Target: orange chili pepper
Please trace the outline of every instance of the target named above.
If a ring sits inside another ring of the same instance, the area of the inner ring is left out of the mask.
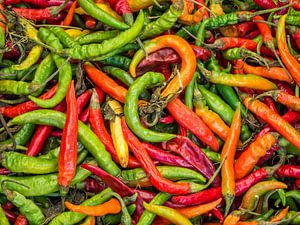
[[[85,221],[81,224],[79,225],[95,225],[96,221],[94,216],[91,216],[87,217]]]
[[[76,212],[91,216],[103,216],[109,214],[116,214],[120,212],[121,210],[121,206],[118,200],[113,198],[108,201],[100,205],[94,206],[89,206],[75,205],[67,201],[65,202],[65,206],[70,210],[74,212]]]
[[[240,221],[236,224],[239,225],[258,225],[258,222],[256,221]]]
[[[257,67],[249,65],[250,64],[244,63],[242,68],[245,73],[253,74],[268,78],[276,80],[284,81],[290,83],[292,83],[293,82],[283,68],[279,67],[271,67],[268,69],[267,67],[257,66]]]
[[[231,206],[235,196],[235,190],[234,167],[234,158],[239,139],[241,127],[241,120],[240,105],[239,105],[236,110],[233,118],[228,137],[223,147],[221,154],[221,161],[225,160],[221,170],[222,182],[222,193],[226,203],[225,212],[226,216]]]
[[[164,35],[153,39],[146,43],[144,47],[146,52],[149,54],[160,49],[169,47],[175,50],[179,55],[182,61],[181,68],[177,76],[175,76],[164,90],[161,95],[161,97],[165,97],[171,94],[178,92],[181,88],[185,88],[192,78],[196,68],[196,58],[192,48],[187,41],[180,37],[175,35]],[[145,51],[141,49],[137,51],[132,60],[129,68],[130,74],[134,77],[136,77],[136,67],[139,63],[145,56]]]
[[[270,125],[279,133],[283,136],[290,142],[299,148],[300,148],[300,133],[291,125],[283,119],[282,119],[280,115],[275,112],[266,105],[258,100],[256,100],[248,96],[249,95],[242,94],[241,97],[243,100],[244,105],[252,112]]]
[[[279,213],[272,218],[271,218],[270,222],[274,222],[281,221],[283,218],[284,220],[284,218],[288,212],[289,208],[289,206],[284,209],[279,212],[281,213]]]
[[[260,158],[264,156],[266,153],[271,147],[271,146],[275,144],[278,136],[276,133],[270,133],[272,132],[268,133],[267,133],[261,137],[258,138],[252,143],[250,145],[240,156],[236,161],[234,166],[235,172],[235,176],[236,180],[238,180],[244,177],[248,174],[249,174]]]
[[[236,211],[231,212],[225,219],[223,223],[223,225],[237,225],[240,220],[241,214],[242,214],[241,211],[234,210]]]
[[[183,215],[190,219],[197,216],[204,214],[210,211],[216,207],[221,203],[222,199],[221,198],[212,202],[200,205],[193,206],[189,207],[181,208],[177,208],[176,210]],[[167,220],[163,218],[159,217],[154,221],[153,225],[167,225],[172,224]]]
[[[281,16],[279,20],[276,35],[277,43],[281,58],[291,75],[294,79],[299,86],[300,84],[300,65],[297,61],[289,51],[289,49],[287,45],[285,27],[285,22],[287,14],[282,16]]]
[[[296,111],[300,111],[300,98],[297,97],[293,95],[291,95],[284,91],[279,91],[280,90],[276,91],[271,91],[264,94],[268,95],[270,94],[274,99],[276,101]]]
[[[62,23],[62,25],[67,26],[69,26],[71,23],[72,22],[76,7],[77,3],[77,1],[74,1],[71,6],[69,10],[68,9],[68,13],[67,15]]]
[[[6,31],[6,27],[4,23],[2,22],[0,22],[0,26],[3,30],[5,34]],[[1,13],[0,14],[0,21],[5,21],[6,22],[7,21],[5,16]],[[0,10],[3,10],[4,12],[5,9],[1,3],[0,4]]]
[[[180,17],[179,18],[181,22],[188,25],[192,25],[198,23],[202,20],[206,13],[206,11],[205,7],[202,7],[198,9],[197,10],[194,14],[192,14],[194,7],[194,3],[190,1],[185,0],[184,3],[184,8],[182,13]]]

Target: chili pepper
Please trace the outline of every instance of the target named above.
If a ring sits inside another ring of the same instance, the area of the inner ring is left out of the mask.
[[[300,144],[298,140],[300,140],[300,133],[287,122],[283,119],[276,113],[268,107],[263,103],[258,100],[253,100],[252,98],[245,95],[241,95],[241,96],[246,107],[260,118],[267,122],[270,125],[278,132],[293,144],[299,148]]]
[[[73,212],[77,212],[83,214],[91,216],[103,216],[107,214],[116,214],[120,212],[121,210],[121,206],[118,200],[114,199],[112,199],[100,205],[94,206],[86,206],[74,205],[71,203],[67,201],[65,203],[66,207]]]
[[[244,38],[243,38],[224,37],[218,39],[212,44],[208,44],[207,47],[211,49],[224,50],[237,47],[244,47],[252,51],[255,51],[257,47],[257,43],[252,40]]]
[[[69,85],[72,79],[72,73],[71,66],[69,62],[65,61],[65,59],[53,53],[52,57],[57,67],[60,68],[59,73],[59,77],[58,82],[59,84],[57,90],[55,94],[51,99],[43,100],[37,98],[32,96],[29,96],[30,99],[38,105],[44,108],[52,108],[62,101],[62,100],[66,95],[68,88]],[[49,30],[46,28],[40,28],[38,33],[39,37],[49,45],[54,48],[59,50],[63,48],[63,47],[56,36]]]
[[[300,79],[299,75],[300,69],[300,65],[289,52],[288,49],[286,41],[285,25],[286,15],[283,15],[279,20],[278,24],[278,28],[276,33],[276,37],[279,51],[283,62],[287,68],[291,75],[298,84],[300,84]]]
[[[300,178],[300,166],[286,165],[284,165],[280,167],[276,172],[276,174],[280,177],[290,177],[298,179]]]
[[[234,225],[238,224],[238,223],[240,220],[240,218],[243,213],[241,211],[235,210],[231,212],[225,219],[223,223],[225,225]]]
[[[51,133],[53,128],[49,126],[46,126],[41,125],[37,126],[36,130],[33,136],[26,152],[27,155],[32,156],[36,156],[42,149],[44,143]],[[66,106],[65,102],[62,102],[55,107],[54,106],[54,110],[60,111],[60,112],[64,111]]]
[[[42,21],[46,19],[50,19],[53,17],[57,16],[66,6],[66,4],[70,1],[65,1],[64,3],[59,6],[49,7],[48,7],[44,9],[37,9],[19,8],[12,8],[14,12],[15,12],[19,15],[27,19],[37,21]]]
[[[77,156],[77,144],[78,122],[78,108],[76,100],[75,92],[74,87],[74,81],[72,80],[68,88],[68,91],[66,96],[67,108],[67,114],[63,132],[62,140],[60,146],[60,151],[58,159],[58,184],[62,187],[65,191],[69,185],[71,181],[75,175]]]
[[[108,152],[109,152],[114,160],[114,161],[119,162],[119,160],[115,149],[113,143],[113,141],[106,129],[104,123],[97,94],[95,93],[97,92],[93,92],[93,94],[91,98],[90,108],[89,117],[89,121],[93,130],[97,136],[103,143]],[[129,157],[128,166],[129,167],[137,167],[140,165],[139,164],[133,157]]]
[[[275,222],[283,220],[287,213],[288,213],[289,207],[286,207],[286,208],[280,211],[277,215],[272,218],[271,218],[270,222]]]
[[[129,4],[127,0],[118,1],[114,0],[109,0],[108,2],[111,7],[120,15],[122,15],[125,21],[128,25],[132,25],[133,21],[133,17]]]
[[[171,29],[174,25],[178,18],[182,13],[183,12],[184,4],[185,4],[183,0],[174,0],[173,3],[168,10],[168,11],[163,14],[156,20],[150,23],[148,23],[144,29],[144,31],[139,38],[144,39],[150,38],[160,34],[167,30]]]
[[[234,113],[234,111],[217,95],[209,91],[202,86],[198,86],[199,89],[202,95],[206,101],[207,105],[215,112],[229,125],[231,124]],[[251,134],[247,125],[243,124],[241,130],[241,140],[247,140],[251,135]]]
[[[126,142],[122,131],[121,122],[121,117],[120,115],[124,112],[120,103],[114,100],[109,99],[107,102],[107,106],[111,109],[114,114],[110,120],[110,129],[113,142],[120,164],[123,168],[126,168],[128,164],[129,157],[129,153],[128,146]]]
[[[174,209],[166,207],[167,206],[161,206],[153,204],[148,204],[144,202],[143,203],[144,207],[149,211],[158,215],[165,218],[174,224],[179,225],[192,225],[192,224],[187,217],[186,217]]]
[[[181,180],[195,180],[202,183],[206,181],[206,179],[200,174],[192,170],[185,168],[170,166],[158,166],[157,168],[161,175],[166,178],[174,181]],[[140,168],[135,168],[137,169],[127,170],[123,170],[122,173],[121,177],[124,179],[125,183],[130,183],[141,180],[147,178],[147,176],[144,171]]]
[[[127,186],[118,179],[105,172],[105,171],[93,165],[87,164],[83,164],[80,166],[90,171],[94,174],[101,178],[102,182],[103,181],[116,192],[122,196],[122,197],[135,194],[134,193],[134,191]]]
[[[197,9],[194,14],[191,14],[193,10],[194,6],[193,6],[192,2],[186,1],[184,1],[184,8],[182,13],[180,17],[179,18],[182,23],[190,25],[199,23],[207,13],[204,5],[203,7]],[[189,7],[190,4],[193,7]]]
[[[104,65],[109,65],[118,67],[124,70],[128,70],[131,62],[131,59],[127,57],[119,55],[115,55],[105,59],[100,60],[100,63]]]
[[[82,45],[82,44],[99,43],[103,41],[114,37],[119,34],[119,31],[115,30],[109,30],[107,31],[99,31],[87,34],[81,35],[74,39],[78,42],[78,43]]]
[[[17,218],[14,224],[15,225],[28,225],[28,221],[27,221],[26,217],[21,214],[17,217]]]
[[[174,152],[179,155],[180,155],[188,162],[192,165],[209,180],[212,177],[215,172],[215,168],[211,162],[198,146],[195,144],[189,139],[178,135],[173,139],[167,142],[162,142],[162,147],[167,150]],[[220,181],[219,177],[218,177],[213,181],[213,185],[217,185]]]
[[[22,95],[28,95],[34,92],[40,88],[40,86],[39,84],[29,83],[23,81],[5,80],[0,80],[0,93],[3,94]]]
[[[11,173],[8,169],[4,168],[1,168],[0,171],[0,175],[7,175]]]
[[[77,1],[74,1],[71,6],[66,17],[65,18],[62,23],[62,25],[67,26],[69,26],[71,23],[72,22],[75,11],[76,5],[77,5]]]
[[[98,7],[97,6],[94,2],[90,0],[86,1],[82,0],[78,0],[79,5],[85,10],[88,14],[89,15],[93,17],[103,23],[120,30],[124,30],[129,28],[129,26],[119,21],[112,16],[110,14]]]
[[[245,73],[248,73],[257,75],[262,76],[268,78],[284,81],[291,83],[292,82],[288,75],[286,73],[284,69],[280,67],[271,67],[268,69],[265,67],[255,67],[250,65],[246,63],[243,64],[243,69]]]
[[[242,178],[250,172],[261,157],[262,157],[266,154],[267,150],[271,148],[271,146],[275,144],[276,141],[278,136],[274,133],[267,133],[261,137],[258,138],[253,142],[250,145],[239,157],[236,161],[234,166],[235,172],[235,178],[238,180]]]
[[[164,141],[169,140],[175,137],[175,135],[171,134],[164,133],[160,133],[144,128],[140,121],[138,114],[138,97],[143,89],[145,89],[149,86],[157,85],[161,84],[164,80],[163,74],[148,72],[147,73],[135,80],[133,84],[130,86],[126,95],[124,107],[124,111],[126,122],[132,131],[140,138],[147,141],[152,142],[160,142]]]
[[[13,212],[9,210],[5,210],[4,208],[3,212],[4,210],[5,215],[9,222],[14,223],[17,217],[17,215]]]
[[[193,93],[194,91],[196,78],[200,75],[198,72],[195,72],[195,73],[192,79],[188,85],[187,86],[185,92],[185,104],[189,109],[193,110]]]
[[[64,47],[71,48],[78,46],[80,45],[70,37],[68,33],[66,33],[64,29],[61,27],[54,26],[56,27],[51,27],[50,30],[51,31],[55,34]]]
[[[104,190],[105,189],[105,185],[101,183],[101,185],[99,182],[92,178],[88,178],[84,180],[84,190],[88,192],[97,193],[98,193]]]
[[[230,129],[227,140],[226,140],[221,153],[221,160],[225,160],[221,170],[222,182],[222,194],[226,202],[225,215],[227,215],[235,197],[235,192],[234,169],[234,158],[239,139],[241,126],[241,119],[240,106],[238,106],[233,117]]]
[[[70,29],[66,29],[65,32],[67,33],[73,38],[74,38],[77,42],[79,38],[85,35],[90,33],[90,31],[85,29],[85,30]],[[76,15],[75,13],[74,16],[74,20],[76,16]]]
[[[11,201],[19,210],[26,218],[30,224],[37,225],[38,225],[44,222],[45,218],[43,214],[41,209],[32,201],[28,199],[27,199],[21,194],[15,191],[12,191],[5,188],[2,188],[5,194],[9,201]]]
[[[15,117],[24,113],[35,110],[41,108],[33,102],[31,101],[27,101],[27,102],[19,104],[20,105],[12,106],[2,107],[0,108],[0,112],[5,116],[11,118]],[[57,89],[57,85],[56,85],[47,92],[41,96],[40,97],[41,99],[45,99],[50,98],[54,95]]]
[[[146,173],[150,175],[149,179],[155,188],[156,187],[158,190],[163,191],[171,194],[173,193],[175,194],[184,193],[186,194],[190,192],[193,192],[193,188],[187,183],[183,183],[177,184],[173,183],[166,179],[161,177],[161,176],[147,152],[139,141],[131,132],[127,126],[127,125],[124,118],[122,118],[122,127],[125,138],[127,140],[129,147],[134,154],[135,156],[141,164],[142,168],[146,171]]]
[[[5,215],[5,214],[0,204],[0,223],[4,225],[9,225],[9,222],[6,216]]]
[[[108,40],[104,40],[101,44],[90,44],[81,46],[77,46],[73,48],[65,49],[62,53],[70,56],[75,59],[86,59],[95,57],[103,55],[108,53],[111,51],[124,46],[131,41],[137,37],[143,26],[144,20],[144,14],[141,10],[135,22],[132,26],[132,27],[125,31],[124,31],[117,36],[113,38]],[[82,0],[79,0],[79,4]],[[90,1],[91,0],[86,1],[89,3]]]
[[[93,216],[89,216],[90,217],[87,217],[83,223],[80,224],[82,225],[95,225],[96,221],[95,217]]]
[[[84,214],[79,213],[75,212],[73,212],[67,211],[69,212],[65,212],[61,213],[52,220],[49,224],[50,225],[70,225],[75,224],[79,222],[85,218],[87,216]],[[83,202],[81,205],[84,206],[95,206],[101,204],[108,201],[110,198],[110,196],[105,194],[111,192],[111,189],[110,188],[106,188],[106,189]]]
[[[180,204],[189,205],[194,205],[208,202],[213,201],[221,197],[222,197],[221,187],[213,187],[196,193],[185,196],[176,196],[172,197],[172,202]],[[273,167],[269,167],[261,168],[248,175],[248,176],[236,182],[235,193],[236,196],[240,196],[245,192],[252,186],[257,183],[269,177],[272,177],[273,173],[278,169],[278,165],[277,165]]]
[[[181,157],[174,155],[164,151],[161,149],[149,143],[143,142],[145,143],[142,143],[143,146],[146,150],[151,158],[158,161],[163,164],[167,165],[178,166],[188,168],[193,168],[193,166],[191,165],[185,160]]]
[[[103,218],[104,225],[105,224],[113,224],[111,225],[115,224],[116,225],[120,223],[121,219],[121,215],[120,213],[116,215],[108,215]],[[135,204],[132,204],[128,206],[127,209],[130,215],[131,215],[135,212],[136,206]]]
[[[86,125],[79,121],[78,126],[78,139],[94,157],[97,161],[101,167],[110,172],[111,174],[116,175],[120,173],[119,169],[116,165],[111,159],[111,157],[105,149],[103,145],[98,138],[95,133],[92,132]],[[34,123],[39,123],[44,125],[55,126],[61,129],[64,127],[66,116],[62,113],[51,110],[37,110],[32,112],[26,113],[14,118],[12,121],[13,124]]]
[[[269,191],[277,189],[287,188],[287,185],[281,182],[275,181],[263,181],[258,183],[253,186],[247,191],[243,197],[242,201],[241,208],[249,210],[253,210],[254,207],[257,199],[257,195],[259,197]],[[247,215],[243,215],[244,218],[247,218]]]

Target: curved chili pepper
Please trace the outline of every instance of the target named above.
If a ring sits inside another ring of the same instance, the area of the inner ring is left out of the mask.
[[[277,32],[276,33],[276,37],[279,51],[283,62],[287,68],[291,75],[299,86],[300,82],[300,65],[297,61],[290,53],[287,46],[285,28],[285,22],[287,15],[284,15],[280,17],[278,24]]]
[[[278,213],[277,215],[272,218],[271,218],[270,222],[275,222],[283,220],[287,213],[288,213],[289,207],[287,207],[285,208]]]
[[[63,19],[62,25],[67,26],[69,26],[71,23],[72,22],[75,11],[76,5],[77,5],[77,1],[75,0],[72,4],[69,10],[67,15],[64,20]]]
[[[67,108],[67,112],[66,121],[64,126],[62,139],[60,147],[60,151],[58,161],[58,184],[64,189],[68,187],[71,181],[75,175],[76,168],[77,154],[77,144],[78,122],[78,108],[76,100],[75,92],[74,87],[74,81],[72,80],[68,88],[68,91],[66,96]]]
[[[226,202],[225,215],[227,215],[235,197],[235,191],[234,168],[234,158],[239,139],[241,127],[241,120],[240,105],[239,105],[236,110],[233,118],[227,140],[226,140],[221,153],[221,160],[225,160],[221,170],[222,182],[222,194]]]
[[[276,174],[280,177],[289,177],[293,178],[300,179],[300,166],[288,165],[284,165],[280,167],[276,172]]]
[[[300,98],[297,97],[293,95],[291,95],[283,91],[269,91],[271,92],[263,93],[263,95],[269,95],[275,99],[275,101],[276,101],[286,106],[291,109],[295,110],[296,111],[300,111]]]

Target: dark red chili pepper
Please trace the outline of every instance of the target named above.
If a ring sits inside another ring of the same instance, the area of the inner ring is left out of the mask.
[[[159,119],[161,120],[158,120],[162,123],[167,124],[172,124],[174,122],[174,118],[170,115],[168,115],[166,116]]]
[[[184,196],[176,196],[172,197],[171,201],[178,204],[189,205],[196,205],[198,204],[210,202],[216,200],[221,197],[222,197],[221,187],[213,187],[196,193]],[[267,167],[265,168],[261,168],[248,175],[248,176],[236,182],[236,185],[235,190],[236,196],[240,196],[241,195],[245,192],[252,186],[260,181],[265,179],[272,175],[274,173],[275,167]]]
[[[288,177],[293,178],[300,179],[300,166],[290,165],[284,165],[280,167],[276,172],[276,174],[280,177]]]
[[[78,111],[78,115],[80,115],[83,111],[85,106],[86,106],[90,99],[92,94],[92,91],[91,90],[87,90],[81,94],[77,99],[76,102],[77,100]]]
[[[275,1],[269,0],[254,0],[255,3],[259,6],[265,9],[272,9],[277,7],[277,5],[273,2]]]
[[[218,218],[219,222],[222,223],[224,219],[224,217],[222,213],[219,209],[215,208],[212,210],[211,209],[212,214],[217,218]]]
[[[115,177],[106,172],[100,168],[94,165],[88,164],[82,164],[81,167],[88,170],[97,176],[109,187],[114,191],[121,195],[121,197],[130,196],[134,194],[136,193],[132,190],[132,189],[125,185],[125,184]]]
[[[86,192],[97,193],[98,193],[105,189],[106,186],[104,184],[100,183],[96,180],[92,178],[86,178],[84,181],[84,188]]]
[[[144,147],[147,151],[150,157],[154,160],[156,160],[163,164],[168,165],[185,167],[186,168],[192,168],[194,167],[187,162],[187,161],[180,157],[167,152],[149,143],[144,143],[146,142],[142,143]]]
[[[153,186],[157,188],[158,190],[172,194],[178,194],[182,193],[186,194],[191,192],[192,191],[190,186],[189,183],[181,182],[183,183],[174,183],[162,177],[159,172],[155,166],[154,162],[153,162],[141,143],[133,134],[129,129],[127,125],[124,117],[122,117],[122,127],[123,133],[125,138],[128,143],[128,145],[131,150],[140,163],[142,168],[144,169],[146,173],[150,175],[149,179]]]
[[[183,126],[179,125],[179,134],[184,137],[188,136],[187,135],[187,128],[186,130]]]
[[[89,116],[89,107],[85,109],[79,116],[79,120],[83,122],[83,123],[87,123]]]
[[[13,118],[24,113],[35,110],[40,109],[40,107],[31,101],[27,101],[27,102],[19,104],[15,106],[11,106],[3,107],[0,108],[0,112],[5,116],[11,118]],[[41,96],[39,97],[42,99],[48,99],[54,96],[58,86],[56,85],[47,92]]]
[[[169,80],[169,79],[172,74],[172,72],[169,65],[167,64],[163,64],[165,65],[162,65],[153,69],[154,72],[158,72],[163,74],[165,78],[165,80]]]
[[[270,108],[275,112],[278,113],[278,112],[273,99],[270,97],[264,97],[264,98],[263,102]]]
[[[13,212],[9,210],[3,209],[3,210],[5,214],[5,215],[9,221],[9,222],[14,223],[16,221],[17,215]]]
[[[258,30],[254,30],[256,31],[253,31],[245,35],[244,38],[249,39],[253,39],[259,35],[260,33],[260,31]]]
[[[62,136],[62,131],[58,130],[55,130],[51,132],[51,136],[59,138],[63,137]]]
[[[177,135],[176,138],[170,140],[170,141],[162,143],[162,148],[166,150],[171,151],[177,154],[182,156],[185,160],[193,166],[208,179],[210,179],[213,175],[215,173],[215,169],[212,163],[203,151],[195,144],[188,138]],[[219,176],[213,181],[212,185],[216,186],[220,185],[220,178]]]
[[[12,172],[7,169],[5,168],[0,168],[0,175],[7,175],[11,173]]]
[[[5,52],[4,53],[4,58],[7,59],[16,59],[20,57],[20,52],[18,48],[15,44],[10,41],[6,41],[5,48],[10,50]]]
[[[53,129],[53,127],[44,125],[38,125],[38,126],[33,136],[26,152],[27,155],[31,156],[35,156],[42,150],[43,146],[43,145],[46,140],[50,135]],[[66,106],[65,100],[56,106],[55,105],[54,110],[62,112],[65,110]]]
[[[273,145],[267,152],[265,155],[266,156],[261,157],[258,162],[257,165],[261,165],[270,158],[271,158],[271,157],[274,153],[274,152],[279,150],[281,148],[277,145]]]
[[[255,23],[251,22],[246,22],[238,24],[235,27],[237,28],[238,36],[239,37],[243,37],[251,32],[256,30],[257,29]],[[252,38],[247,38],[250,39]]]
[[[3,204],[2,203],[2,208],[8,210],[12,209],[14,206],[11,202],[7,201],[9,202],[7,202]]]
[[[300,179],[299,179],[295,181],[295,185],[298,186],[296,187],[300,189]]]
[[[17,216],[19,217],[17,217],[15,222],[14,225],[28,225],[28,222],[25,216],[21,214],[19,215]]]
[[[278,89],[283,91],[291,95],[295,95],[294,91],[288,83],[280,81],[275,81],[273,82],[277,85]]]
[[[60,149],[58,161],[58,184],[63,188],[67,188],[72,180],[74,176],[76,171],[77,153],[77,144],[78,122],[78,108],[75,93],[74,85],[74,81],[72,80],[69,86],[68,91],[66,96],[67,108],[67,113],[65,125],[63,130],[63,134],[60,146]]]
[[[107,150],[111,155],[114,161],[119,162],[119,160],[115,149],[113,143],[113,141],[106,129],[102,115],[100,105],[97,94],[94,92],[91,98],[91,101],[89,111],[89,122],[92,128],[92,129],[99,138],[104,145]],[[128,166],[130,168],[135,168],[140,166],[139,162],[134,158],[131,156],[129,157]]]

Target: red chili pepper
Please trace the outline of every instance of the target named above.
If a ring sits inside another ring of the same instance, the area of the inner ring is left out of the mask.
[[[272,9],[277,7],[277,6],[274,2],[273,0],[253,0],[255,3],[256,4],[261,7],[265,9]]]
[[[127,0],[108,0],[108,2],[112,9],[116,11],[119,15],[123,16],[125,22],[131,25],[133,22],[133,17],[129,4]]]
[[[251,32],[256,30],[256,26],[255,23],[251,22],[245,22],[243,23],[237,24],[236,26],[238,34],[238,37],[243,37]],[[251,39],[253,38],[249,38],[247,39]]]
[[[124,117],[122,119],[122,127],[123,133],[125,138],[128,143],[128,145],[131,150],[140,163],[145,172],[150,175],[149,179],[153,186],[159,190],[165,192],[172,194],[181,194],[179,193],[185,194],[189,193],[193,190],[190,190],[190,185],[187,183],[181,182],[183,183],[174,183],[162,177],[147,152],[144,148],[139,140],[133,134],[128,128]]]
[[[13,224],[16,225],[28,225],[28,222],[25,216],[20,214],[16,219],[15,223]]]
[[[86,192],[97,193],[101,192],[106,187],[107,186],[103,184],[98,182],[98,181],[92,178],[86,178],[84,181],[84,189]]]
[[[224,219],[224,217],[222,213],[219,209],[215,208],[212,210],[211,209],[212,214],[217,218],[218,218],[220,223],[222,223]]]
[[[3,210],[5,214],[5,215],[9,221],[9,222],[14,223],[16,221],[17,215],[13,212],[9,210],[3,209]]]
[[[167,117],[160,118],[160,120],[158,120],[162,123],[167,124],[172,124],[174,122],[174,118],[170,115],[165,116]]]
[[[178,204],[189,205],[195,205],[210,202],[216,200],[221,197],[222,197],[222,194],[221,187],[213,187],[196,193],[184,196],[176,196],[172,197],[171,201]],[[265,168],[261,168],[248,175],[248,176],[236,182],[235,190],[236,196],[240,196],[244,193],[252,186],[260,181],[272,176],[272,175],[278,167],[267,167]]]
[[[83,123],[87,123],[89,116],[89,107],[85,109],[79,116],[79,120],[83,122]]]
[[[43,145],[46,140],[50,135],[53,129],[53,127],[44,125],[38,125],[38,127],[37,127],[33,137],[32,138],[30,143],[26,152],[27,155],[31,156],[35,156],[42,150],[43,146]],[[62,112],[65,110],[66,106],[65,100],[56,106],[55,105],[54,110]]]
[[[276,174],[280,177],[289,177],[293,178],[300,179],[300,166],[288,165],[284,165],[280,167],[276,172]]]
[[[85,20],[85,24],[86,28],[90,29],[94,29],[96,27],[97,23],[97,21],[92,17],[88,15],[83,15],[83,16]]]
[[[300,189],[300,179],[299,179],[295,181],[295,185],[298,186],[296,187]]]
[[[216,150],[218,150],[219,146],[218,142],[216,138],[212,132],[207,126],[200,118],[199,116],[190,109],[183,104],[178,98],[177,98],[170,102],[167,106],[167,108],[170,113],[178,123],[178,124],[182,126],[190,131],[204,143],[208,145],[211,149]]]
[[[3,209],[9,210],[13,208],[15,206],[10,202],[9,201],[1,205]]]
[[[144,143],[146,142],[142,143],[144,148],[146,149],[150,157],[154,160],[156,160],[163,164],[168,165],[185,167],[186,168],[193,168],[193,166],[191,165],[185,160],[181,157],[174,155],[163,150],[149,143]]]
[[[187,131],[183,126],[179,125],[179,134],[184,137],[188,136],[187,135]]]
[[[106,129],[102,115],[100,104],[98,99],[98,95],[94,92],[91,98],[91,101],[89,111],[89,122],[92,128],[92,129],[104,145],[107,150],[111,155],[114,161],[118,162],[119,164],[119,160],[115,149],[113,143],[113,141]],[[139,163],[136,159],[131,156],[129,157],[128,166],[129,168],[133,168],[140,167]]]
[[[169,80],[170,76],[171,78],[172,72],[169,65],[168,64],[164,64],[160,66],[153,69],[154,72],[158,72],[163,74],[165,78],[165,80]],[[147,67],[144,68],[147,69]]]
[[[277,86],[279,90],[283,91],[291,95],[295,95],[294,91],[291,87],[290,85],[285,82],[279,81],[274,81],[274,82]]]
[[[13,118],[24,113],[35,110],[40,109],[40,107],[31,101],[27,101],[27,102],[19,104],[15,106],[11,106],[3,107],[0,108],[0,112],[5,116],[11,118]],[[57,89],[58,85],[56,85],[53,87],[47,92],[41,96],[39,97],[42,99],[48,99],[52,97],[53,97]]]
[[[210,179],[213,175],[215,173],[215,169],[212,163],[206,155],[207,154],[203,153],[201,149],[188,138],[181,136],[177,135],[176,138],[172,139],[171,140],[167,142],[163,142],[162,145],[163,149],[174,152],[175,153],[182,156],[186,161],[192,165],[201,173],[208,179]],[[215,186],[220,184],[220,177],[216,177],[212,184]]]
[[[291,6],[295,9],[298,10],[300,10],[300,2],[297,0],[290,0],[290,3],[295,3]]]
[[[273,100],[271,97],[264,97],[264,99],[263,100],[266,105],[275,112],[278,113],[277,109]]]
[[[7,169],[5,168],[0,168],[0,175],[7,175],[11,173],[12,172]]]
[[[259,30],[254,30],[256,31],[253,31],[245,35],[244,38],[249,39],[253,39],[259,35],[260,34]]]
[[[25,3],[30,4],[41,7],[58,6],[64,3],[66,1],[62,0],[4,0],[4,4],[6,5],[10,5],[22,3],[22,2]],[[73,2],[71,1],[67,3],[66,8],[67,9],[69,9]]]
[[[74,81],[72,80],[69,86],[68,91],[66,96],[67,108],[67,112],[66,121],[64,126],[62,140],[61,140],[59,156],[58,161],[58,184],[63,188],[68,187],[75,174],[76,170],[77,152],[77,144],[78,122],[78,108],[75,94],[74,85]]]

